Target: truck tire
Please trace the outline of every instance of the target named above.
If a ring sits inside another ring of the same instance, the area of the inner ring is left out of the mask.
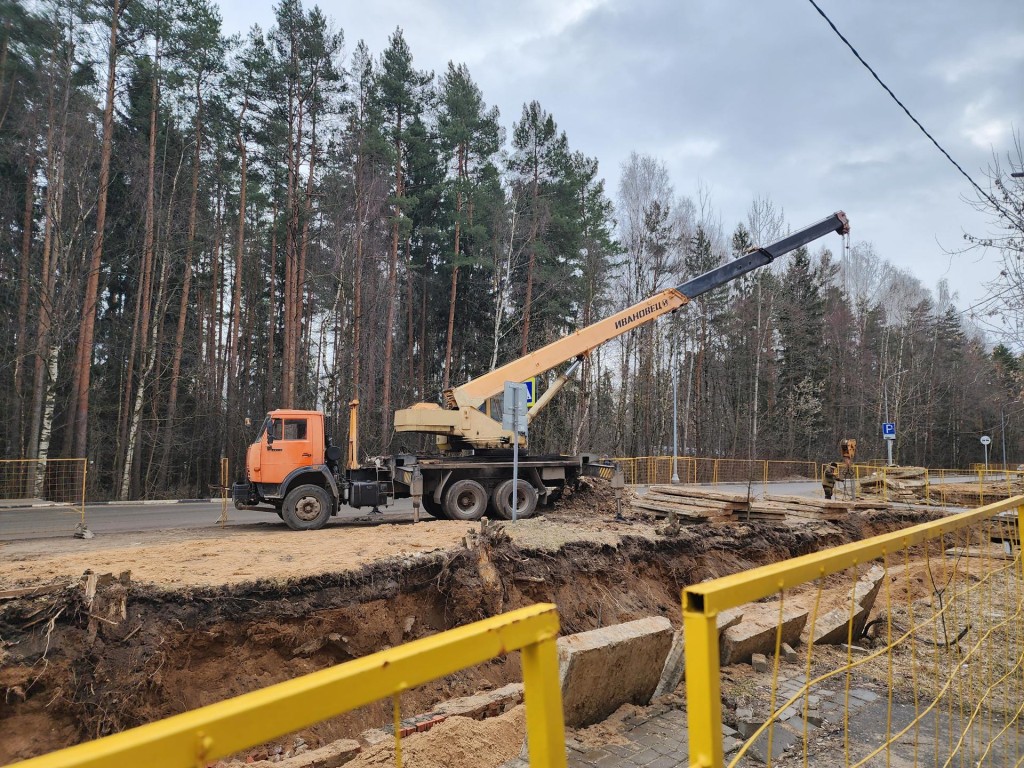
[[[421,506],[429,515],[436,519],[449,519],[443,508],[443,504],[435,502],[432,494],[428,494],[421,497]]]
[[[316,530],[323,527],[331,516],[333,501],[329,492],[321,486],[311,485],[299,485],[288,493],[284,500],[281,514],[286,524],[293,530]]]
[[[519,479],[517,486],[517,510],[516,519],[525,519],[531,517],[536,511],[538,500],[538,494],[535,488],[525,480]],[[512,495],[513,481],[509,479],[500,483],[495,489],[492,497],[494,509],[498,517],[504,520],[512,520]]]
[[[469,479],[463,479],[453,483],[445,492],[442,504],[443,512],[452,520],[472,521],[480,519],[484,514],[488,505],[488,493],[479,482]]]

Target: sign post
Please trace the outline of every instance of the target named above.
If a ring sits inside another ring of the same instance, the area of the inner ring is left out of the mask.
[[[893,457],[892,453],[893,443],[896,437],[895,423],[891,422],[882,422],[882,435],[887,445],[887,455],[888,459],[887,466],[893,466]]]
[[[984,452],[984,456],[985,470],[987,474],[989,468],[988,455],[988,447],[991,443],[991,437],[987,435],[983,435],[980,439],[981,444],[983,445]]]
[[[517,520],[518,496],[517,491],[518,482],[519,437],[527,435],[528,428],[527,417],[527,399],[532,389],[527,384],[506,381],[504,385],[502,420],[503,429],[513,432],[513,447],[512,508],[512,522]]]

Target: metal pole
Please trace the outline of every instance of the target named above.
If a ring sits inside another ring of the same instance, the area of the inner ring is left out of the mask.
[[[678,474],[678,440],[677,407],[678,403],[677,390],[677,373],[676,366],[673,364],[673,374],[672,378],[673,390],[673,462],[671,484],[677,484],[681,481]]]
[[[513,449],[513,471],[512,502],[512,521],[517,522],[517,509],[518,461],[519,451],[518,447],[519,429],[519,387],[513,388],[513,430],[514,434]]]
[[[984,451],[985,471],[987,475],[989,469],[988,454],[988,444],[983,444]]]
[[[887,382],[890,377],[886,377],[883,381],[883,390],[885,414],[885,422],[889,424],[889,415],[887,389]],[[892,449],[892,440],[887,439],[885,440],[887,447],[887,466],[893,466]]]
[[[1001,433],[1002,455],[1002,468],[1005,474],[1008,470],[1006,455],[1005,432],[1005,420],[1004,416],[1005,404],[1001,405],[1000,420]]]

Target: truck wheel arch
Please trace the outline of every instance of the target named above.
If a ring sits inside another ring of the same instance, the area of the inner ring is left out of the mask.
[[[289,473],[279,487],[279,498],[283,499],[291,490],[300,485],[306,485],[310,484],[322,486],[333,496],[336,503],[333,508],[337,509],[337,503],[340,498],[339,491],[336,480],[326,465],[312,465],[298,468]]]

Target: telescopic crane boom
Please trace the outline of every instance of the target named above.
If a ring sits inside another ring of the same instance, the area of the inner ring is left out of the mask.
[[[395,430],[400,431],[438,434],[439,449],[448,450],[502,448],[511,446],[513,434],[479,408],[502,391],[506,381],[524,381],[571,360],[580,359],[602,344],[678,309],[688,302],[831,232],[843,235],[849,233],[849,223],[845,213],[839,211],[772,244],[754,249],[742,256],[672,288],[668,288],[628,308],[568,335],[456,388],[444,391],[445,408],[433,403],[420,403],[395,412]],[[547,392],[565,383],[568,371]],[[550,396],[537,404],[543,408]]]

